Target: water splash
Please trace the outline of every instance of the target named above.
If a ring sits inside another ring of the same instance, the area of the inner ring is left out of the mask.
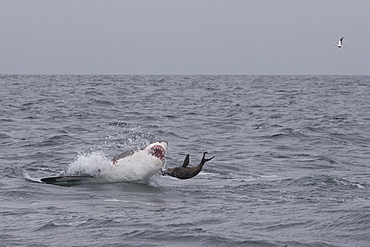
[[[86,175],[97,176],[100,172],[102,170],[108,169],[112,164],[112,163],[111,159],[107,158],[103,153],[99,151],[94,151],[96,152],[86,153],[80,153],[77,158],[74,162],[70,164],[66,172],[65,171],[65,175],[79,175],[83,174]]]

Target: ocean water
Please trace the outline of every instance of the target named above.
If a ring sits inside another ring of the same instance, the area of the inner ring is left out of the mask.
[[[282,247],[305,246],[370,246],[370,76],[171,76],[128,75],[118,76],[92,75],[1,75],[0,80],[0,149],[0,246],[273,246]],[[123,183],[85,184],[67,187],[33,182],[28,179],[59,175],[77,163],[93,166],[123,151],[142,147],[156,140],[167,140],[169,145],[165,167],[181,166],[186,154],[190,154],[190,165],[198,165],[204,150],[216,158],[206,164],[199,175],[189,180],[181,180],[157,174],[147,183]]]

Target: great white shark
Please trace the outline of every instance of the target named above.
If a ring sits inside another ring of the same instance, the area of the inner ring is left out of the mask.
[[[152,176],[161,171],[164,165],[164,161],[167,151],[168,143],[165,141],[159,141],[148,145],[144,148],[140,150],[134,150],[125,152],[113,157],[112,164],[103,167],[94,174],[74,174],[51,177],[41,178],[41,182],[52,184],[66,185],[97,181],[106,182],[147,182]]]

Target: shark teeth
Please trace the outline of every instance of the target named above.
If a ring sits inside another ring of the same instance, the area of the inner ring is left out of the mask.
[[[151,155],[163,161],[165,156],[166,151],[165,150],[162,146],[158,145],[154,145],[156,146],[151,147],[148,152]]]

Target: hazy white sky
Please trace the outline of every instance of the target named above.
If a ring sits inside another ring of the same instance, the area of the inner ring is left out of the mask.
[[[283,74],[357,74],[370,75],[370,1],[360,0],[353,1],[345,0],[200,0],[94,0],[0,0],[0,74],[16,73],[25,74],[248,74],[252,75]],[[334,46],[343,35],[345,49],[340,49]]]

